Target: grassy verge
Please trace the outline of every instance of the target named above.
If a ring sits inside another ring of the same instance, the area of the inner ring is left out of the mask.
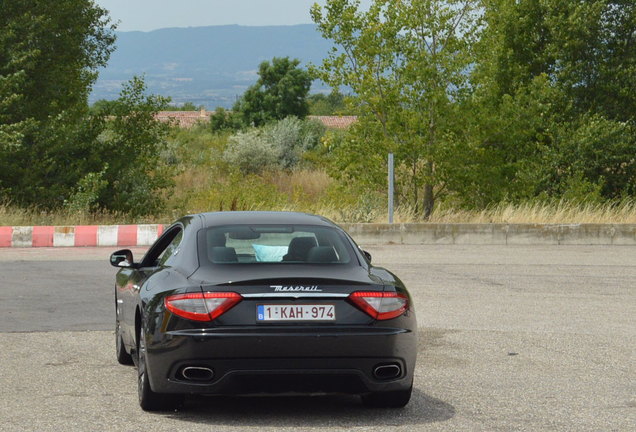
[[[158,217],[152,216],[141,218],[133,218],[125,214],[100,212],[96,213],[82,213],[59,210],[60,211],[43,211],[36,209],[28,209],[20,208],[8,205],[0,205],[0,226],[52,226],[79,225],[113,225],[135,223],[162,223],[172,221],[166,214]]]
[[[540,203],[515,205],[503,204],[479,211],[472,211],[442,208],[435,212],[427,223],[503,223],[518,224],[525,223],[548,224],[577,223],[624,224],[636,224],[636,202],[627,202],[619,204],[575,205],[564,202],[550,204]],[[204,211],[218,211],[218,208],[199,207],[180,213],[174,210],[160,215],[140,218],[131,218],[126,215],[104,213],[92,214],[80,214],[61,211],[57,212],[43,212],[31,209],[23,209],[0,204],[0,226],[59,225],[104,225],[134,223],[168,223],[183,214]],[[237,210],[276,210],[309,212],[322,215],[338,222],[360,222],[387,223],[386,209],[349,206],[345,207],[316,202],[298,202],[282,202],[277,205],[267,205],[257,202],[250,203],[242,202]],[[409,208],[397,207],[394,220],[397,223],[424,222],[413,214]],[[226,206],[225,210],[232,209]]]
[[[627,201],[619,203],[592,204],[580,205],[562,201],[555,203],[529,203],[516,205],[508,204],[500,204],[481,211],[470,211],[451,209],[443,209],[433,214],[430,222],[451,223],[501,223],[518,224],[525,223],[548,224],[586,223],[607,224],[636,224],[636,201]]]

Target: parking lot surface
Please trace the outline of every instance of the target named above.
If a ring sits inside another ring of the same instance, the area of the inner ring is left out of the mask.
[[[108,266],[109,249],[0,249],[0,388],[0,431],[99,431],[352,430],[443,431],[466,430],[501,431],[519,430],[598,431],[636,431],[636,248],[613,246],[408,246],[389,245],[369,247],[375,262],[391,269],[403,279],[413,295],[419,324],[419,350],[412,403],[402,410],[365,410],[357,398],[351,396],[210,398],[188,401],[180,411],[150,414],[139,410],[136,399],[136,374],[134,368],[117,365],[114,355],[113,313],[114,268]]]

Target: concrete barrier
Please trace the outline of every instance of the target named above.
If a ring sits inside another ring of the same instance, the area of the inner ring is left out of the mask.
[[[147,246],[152,244],[164,230],[164,225],[145,225],[81,226],[28,226],[0,227],[0,248],[5,247],[82,247],[111,246],[117,247],[136,246]]]
[[[340,224],[360,244],[368,245],[387,244],[450,244],[523,245],[636,245],[636,224],[434,224],[414,224]]]
[[[360,245],[398,244],[469,244],[502,245],[636,245],[636,224],[437,224],[433,223],[383,224],[344,223],[340,224]],[[164,230],[165,225],[115,225],[111,226],[74,226],[0,227],[0,247],[71,247],[94,246],[147,246],[152,244]]]

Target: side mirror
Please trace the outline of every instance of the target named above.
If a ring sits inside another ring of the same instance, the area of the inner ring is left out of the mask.
[[[366,258],[369,263],[371,263],[372,259],[372,257],[370,253],[366,251],[361,249],[361,251]]]
[[[125,267],[123,268],[133,267],[133,255],[131,250],[127,249],[123,249],[115,252],[110,256],[110,264],[115,267]]]

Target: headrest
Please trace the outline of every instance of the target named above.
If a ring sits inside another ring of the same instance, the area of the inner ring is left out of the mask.
[[[284,261],[306,261],[308,256],[309,250],[317,245],[315,237],[295,237],[290,241],[287,254],[283,258]]]
[[[311,263],[322,263],[337,262],[338,258],[332,246],[319,246],[311,248],[309,252],[307,261]]]
[[[238,262],[238,261],[235,249],[231,247],[212,247],[209,251],[210,260],[214,263],[229,263]]]

